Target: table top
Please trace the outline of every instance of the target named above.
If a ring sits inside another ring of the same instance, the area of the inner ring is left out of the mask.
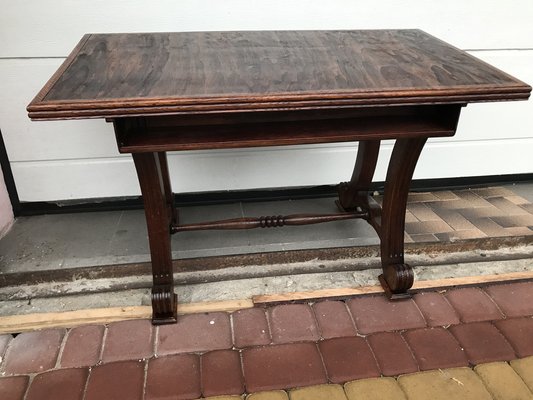
[[[129,116],[277,110],[309,110],[347,107],[466,103],[472,102],[527,99],[531,91],[530,86],[476,58],[420,30],[358,30],[354,31],[264,31],[107,34],[87,34],[27,108],[31,119],[105,118]]]

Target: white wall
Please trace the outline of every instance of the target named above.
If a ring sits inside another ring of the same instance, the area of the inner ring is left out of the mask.
[[[14,221],[13,210],[11,205],[10,200],[4,180],[2,169],[0,167],[0,238],[2,238],[8,231],[11,227]]]
[[[533,79],[533,0],[468,0],[431,1],[423,0],[329,0],[170,0],[160,1],[138,0],[46,0],[0,0],[0,123],[21,201],[36,201],[134,195],[140,193],[130,156],[117,153],[111,126],[102,121],[30,122],[24,108],[59,65],[85,32],[95,32],[303,29],[420,28],[451,43],[531,84]],[[356,144],[344,144],[176,153],[170,156],[173,184],[176,191],[201,191],[332,184],[349,178],[354,161]],[[455,138],[436,139],[429,142],[422,155],[414,178],[435,178],[523,173],[533,173],[533,101],[468,105],[464,112]],[[391,143],[384,143],[375,180],[383,180]]]

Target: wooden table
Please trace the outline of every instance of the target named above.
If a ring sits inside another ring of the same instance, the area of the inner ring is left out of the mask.
[[[132,154],[144,200],[153,272],[153,322],[158,324],[176,322],[177,298],[174,293],[170,235],[177,232],[201,229],[243,229],[315,223],[362,217],[374,227],[380,238],[383,273],[379,279],[390,298],[404,297],[414,281],[412,269],[404,262],[404,230],[406,203],[410,181],[421,151],[428,137],[454,136],[462,107],[471,102],[528,99],[531,87],[499,70],[419,30],[368,30],[364,31],[295,31],[93,34],[85,35],[67,59],[27,108],[33,120],[100,118],[113,122],[119,151]],[[338,188],[340,213],[329,215],[300,215],[245,218],[185,225],[179,223],[170,182],[166,151],[254,147],[360,141],[351,182],[341,183]],[[378,156],[380,140],[396,139],[388,169],[382,207],[368,195]]]

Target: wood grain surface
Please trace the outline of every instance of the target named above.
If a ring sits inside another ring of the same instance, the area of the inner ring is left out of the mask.
[[[96,34],[86,35],[62,66],[28,107],[30,118],[37,119],[116,117],[134,115],[181,114],[267,110],[312,109],[381,105],[465,103],[479,101],[525,99],[529,97],[531,87],[499,70],[419,30],[363,30],[359,31],[276,31]]]

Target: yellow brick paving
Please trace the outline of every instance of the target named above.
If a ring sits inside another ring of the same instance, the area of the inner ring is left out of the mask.
[[[496,362],[479,365],[473,369],[482,380],[485,386],[492,396],[494,400],[513,400],[532,399],[533,395],[524,382],[512,367],[508,364],[504,362]]]
[[[448,400],[452,399],[471,400],[492,400],[492,397],[477,374],[469,368],[455,368],[417,373],[401,376],[397,379],[408,400]]]
[[[205,398],[208,400],[362,400],[452,400],[456,399],[465,400],[533,400],[533,356],[508,362],[496,362],[481,364],[472,369],[466,367],[434,370],[403,375],[396,378],[384,377],[358,380],[346,383],[344,386],[331,384],[319,385],[293,389],[285,391],[281,390],[268,391],[250,394],[246,396],[221,396]]]
[[[406,400],[406,398],[396,379],[387,377],[385,378],[380,378],[366,379],[350,382],[345,384],[345,391],[349,400],[356,400],[360,399],[371,400]]]
[[[288,394],[284,391],[278,390],[276,391],[272,391],[262,392],[251,394],[247,397],[247,400],[289,400]]]
[[[525,358],[514,360],[510,362],[511,367],[515,370],[529,388],[532,393],[533,391],[533,356]]]
[[[332,385],[321,385],[310,387],[294,389],[289,392],[289,396],[290,400],[321,400],[325,399],[334,400],[348,400],[341,385]]]

